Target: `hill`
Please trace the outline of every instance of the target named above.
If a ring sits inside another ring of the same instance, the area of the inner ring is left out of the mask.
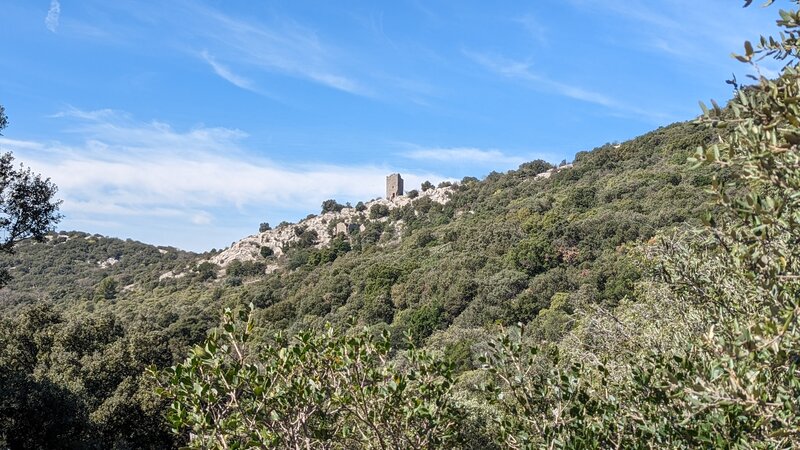
[[[391,202],[382,200],[333,211],[247,237],[222,251],[200,255],[77,232],[60,232],[43,243],[23,242],[15,255],[0,257],[0,263],[10,268],[14,279],[0,294],[3,319],[0,328],[0,381],[8,387],[0,404],[0,440],[19,447],[49,446],[54,442],[73,442],[87,448],[160,448],[178,445],[162,418],[166,403],[155,396],[143,373],[145,366],[165,367],[175,363],[215,325],[223,308],[254,305],[258,334],[265,340],[274,332],[320,329],[327,323],[343,328],[354,320],[374,331],[389,330],[397,350],[409,346],[402,334],[409,332],[414,344],[443,352],[466,378],[477,365],[477,349],[500,324],[528,323],[539,338],[557,342],[574,326],[573,305],[598,305],[611,308],[633,293],[643,271],[626,252],[661,230],[698,219],[711,178],[709,168],[691,170],[685,160],[697,147],[711,141],[710,129],[688,122],[664,127],[632,140],[578,153],[572,165],[556,170],[543,160],[527,163],[508,173],[491,173],[482,180],[472,178]]]
[[[11,288],[3,291],[3,309],[19,303],[48,299],[52,301],[93,298],[95,289],[104,278],[111,277],[117,282],[120,292],[135,288],[148,290],[157,286],[159,276],[166,271],[185,267],[196,259],[198,255],[168,247],[157,247],[130,240],[125,241],[118,239],[75,231],[63,232],[48,235],[46,242],[41,243],[30,240],[22,241],[13,255],[6,255],[2,263],[12,272],[13,282]]]

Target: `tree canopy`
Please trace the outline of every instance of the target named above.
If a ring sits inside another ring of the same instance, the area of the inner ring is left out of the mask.
[[[30,238],[41,241],[46,233],[51,230],[61,217],[58,211],[61,201],[55,199],[57,188],[48,178],[44,179],[38,174],[33,173],[30,169],[23,166],[15,167],[13,155],[8,152],[0,155],[0,251],[8,253],[12,252],[15,244],[21,240]],[[8,123],[4,108],[0,105],[0,131],[4,130]],[[9,273],[5,268],[0,271],[0,287],[7,284]]]

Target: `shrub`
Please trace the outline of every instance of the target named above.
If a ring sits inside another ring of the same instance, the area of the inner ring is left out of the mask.
[[[371,206],[369,212],[369,218],[373,220],[388,216],[390,212],[388,206],[382,204],[376,203]]]
[[[331,327],[320,333],[304,332],[288,340],[279,335],[272,344],[259,347],[250,343],[254,326],[251,315],[236,320],[234,314],[227,310],[220,327],[190,353],[186,361],[162,372],[151,370],[150,374],[160,382],[162,395],[173,402],[167,417],[176,432],[189,434],[189,446],[196,448],[222,447],[227,448],[261,447],[336,448],[448,448],[458,445],[460,414],[449,395],[454,381],[450,364],[437,360],[424,351],[411,348],[401,369],[389,362],[390,336],[385,332],[379,338],[367,331],[345,334],[334,333]]]
[[[264,275],[265,266],[263,262],[257,261],[246,261],[234,260],[226,267],[226,275],[233,277],[240,277],[238,278]]]
[[[330,199],[323,202],[321,207],[321,211],[323,214],[329,212],[340,212],[344,207],[344,205],[339,204],[336,200]]]
[[[204,261],[196,267],[196,271],[200,280],[205,281],[216,278],[217,273],[219,266],[208,261]]]
[[[118,285],[117,281],[112,277],[106,277],[99,283],[95,291],[94,298],[97,300],[112,300],[116,298]]]

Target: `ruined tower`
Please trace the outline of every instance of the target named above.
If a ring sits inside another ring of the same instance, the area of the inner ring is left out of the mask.
[[[399,196],[403,196],[403,180],[399,173],[387,175],[386,182],[386,199],[392,200]]]

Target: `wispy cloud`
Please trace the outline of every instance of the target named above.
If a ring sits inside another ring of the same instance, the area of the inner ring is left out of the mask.
[[[553,93],[580,101],[598,105],[619,113],[629,114],[648,117],[654,120],[663,120],[666,115],[643,110],[624,103],[608,95],[554,80],[533,70],[533,66],[530,62],[513,60],[500,56],[474,52],[464,51],[465,55],[485,68],[506,78],[520,80],[533,89],[544,92]]]
[[[191,216],[191,222],[196,225],[207,225],[212,223],[213,219],[213,215],[206,211],[199,211]]]
[[[47,29],[54,33],[58,30],[60,15],[61,10],[59,0],[51,0],[50,6],[44,21]]]
[[[400,154],[405,157],[417,160],[443,162],[452,162],[462,164],[490,164],[494,166],[509,164],[517,165],[525,161],[524,157],[507,155],[500,151],[495,149],[485,150],[477,148],[467,147],[455,147],[451,148],[417,148]]]
[[[647,0],[567,0],[568,4],[594,17],[598,14],[612,15],[628,21],[633,25],[628,32],[632,37],[618,42],[622,45],[637,47],[649,51],[660,53],[676,60],[689,62],[694,70],[698,64],[720,66],[720,59],[715,57],[739,50],[744,40],[753,40],[763,32],[749,17],[757,11],[738,11],[734,8],[727,14],[719,14],[719,4],[725,2],[699,2],[692,0],[673,0],[662,2],[654,2]]]
[[[220,63],[205,50],[201,52],[201,56],[212,68],[217,75],[234,85],[243,89],[248,90],[255,91],[253,83],[249,80],[234,73],[227,67]]]
[[[358,80],[348,74],[339,66],[346,57],[341,50],[323,40],[314,30],[291,21],[276,19],[274,24],[270,25],[233,17],[211,9],[197,7],[196,14],[212,23],[200,27],[197,31],[212,42],[232,61],[264,70],[301,78],[338,90],[357,95],[372,96],[372,92]]]
[[[568,2],[582,9],[599,10],[604,10],[619,15],[625,16],[631,19],[644,24],[650,27],[657,26],[655,27],[671,29],[681,28],[681,21],[677,19],[665,14],[663,9],[659,12],[648,6],[646,2],[642,2],[638,0],[568,0]],[[698,6],[696,2],[692,2],[694,6]],[[666,7],[670,2],[665,2]],[[680,3],[672,1],[673,4]]]
[[[112,109],[101,109],[89,111],[81,110],[73,107],[69,107],[66,109],[58,112],[49,116],[51,118],[62,118],[66,117],[88,121],[97,122],[108,119],[121,119],[124,115],[127,120],[129,118],[127,114],[121,111],[116,111]]]
[[[536,17],[531,14],[525,14],[514,19],[514,22],[519,24],[541,45],[546,45],[548,42],[546,27]]]
[[[532,63],[508,59],[500,56],[464,51],[465,55],[484,67],[504,77],[530,82],[542,89],[553,90],[560,95],[575,99],[608,107],[615,107],[617,102],[605,95],[550,79],[533,71]]]

